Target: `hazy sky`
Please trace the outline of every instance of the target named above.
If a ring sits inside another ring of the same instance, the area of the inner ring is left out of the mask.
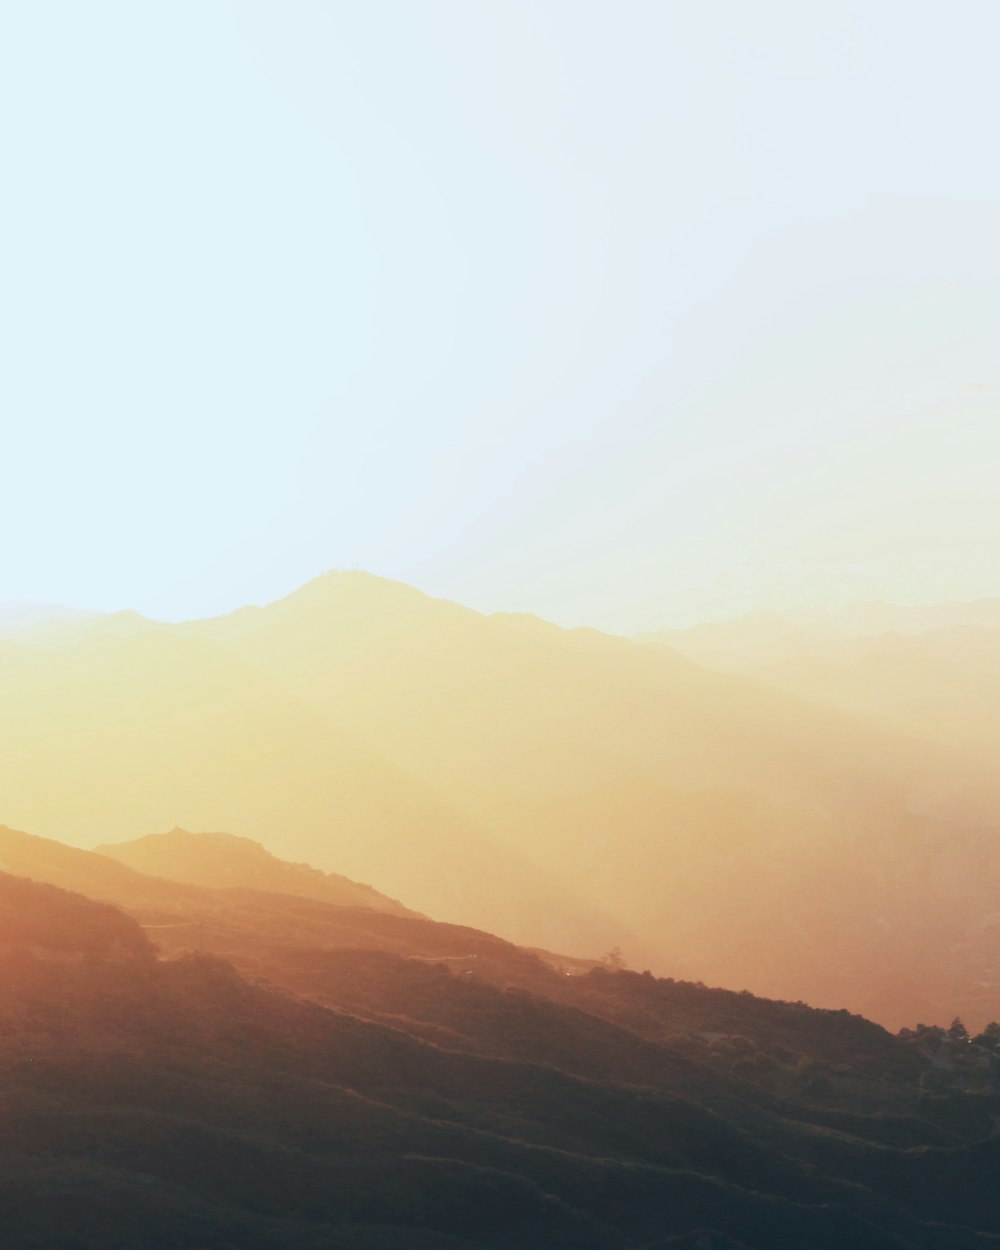
[[[0,5],[0,139],[2,143],[0,600],[35,599],[179,618],[273,598],[328,567],[364,567],[482,607],[534,610],[562,622],[645,628],[764,606],[877,597],[913,601],[1000,593],[1000,166],[995,157],[1000,110],[1000,4],[919,0],[683,0],[475,0],[31,2]]]

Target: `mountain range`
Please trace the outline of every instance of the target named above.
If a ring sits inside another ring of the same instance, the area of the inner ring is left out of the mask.
[[[754,671],[732,672],[705,655],[502,613],[488,616],[363,573],[332,573],[271,605],[171,626],[128,613],[44,623],[0,646],[0,790],[8,823],[89,847],[169,828],[226,829],[254,839],[276,854],[370,882],[424,914],[492,930],[519,944],[591,956],[619,946],[632,967],[865,1013],[892,1026],[962,1014],[978,1025],[999,1014],[996,824],[998,784],[986,741],[980,751],[847,696],[848,681],[837,698]],[[923,646],[932,633],[902,639]]]
[[[861,1017],[805,1007],[526,950],[484,932],[435,922],[373,892],[366,907],[332,900],[352,883],[278,860],[244,838],[179,831],[91,852],[2,828],[0,863],[30,869],[32,878],[0,870],[0,1197],[5,1243],[22,1250],[166,1250],[179,1246],[322,1250],[773,1250],[778,1246],[815,1250],[986,1250],[1000,1234],[995,1184],[1000,1066],[993,1035],[929,1029],[896,1037]],[[167,870],[175,861],[177,880],[145,874],[136,863]],[[91,897],[65,888],[76,879]]]

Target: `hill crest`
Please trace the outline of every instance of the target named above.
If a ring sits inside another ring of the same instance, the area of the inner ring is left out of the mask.
[[[417,915],[401,903],[382,894],[369,885],[356,882],[338,874],[328,873],[304,863],[293,863],[275,856],[259,843],[249,838],[222,832],[191,832],[175,826],[168,832],[149,835],[121,843],[104,844],[94,849],[100,854],[139,872],[198,887],[251,889],[298,896],[346,907],[365,907],[398,915]]]

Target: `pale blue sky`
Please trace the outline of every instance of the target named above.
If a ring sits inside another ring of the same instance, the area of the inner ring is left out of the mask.
[[[181,618],[273,598],[328,567],[363,567],[481,607],[534,610],[560,621],[629,629],[794,602],[837,604],[854,597],[925,600],[999,593],[1000,489],[1000,172],[994,155],[1000,112],[1000,7],[994,3],[573,0],[121,3],[33,2],[0,5],[0,139],[2,143],[0,600],[31,599]]]

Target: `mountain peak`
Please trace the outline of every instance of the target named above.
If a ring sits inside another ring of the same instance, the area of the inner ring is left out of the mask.
[[[404,605],[410,607],[435,605],[470,614],[474,611],[447,599],[436,598],[408,583],[388,578],[359,569],[339,570],[326,570],[286,596],[269,605],[271,608],[289,604],[303,604],[332,603],[363,607],[367,611],[389,608],[396,609]]]
[[[184,884],[202,887],[250,889],[295,895],[348,907],[364,907],[396,914],[412,914],[401,904],[368,886],[335,874],[325,873],[304,863],[294,863],[277,858],[261,844],[248,838],[223,832],[191,832],[175,825],[166,833],[148,835],[129,842],[100,846],[99,853],[143,873]]]

